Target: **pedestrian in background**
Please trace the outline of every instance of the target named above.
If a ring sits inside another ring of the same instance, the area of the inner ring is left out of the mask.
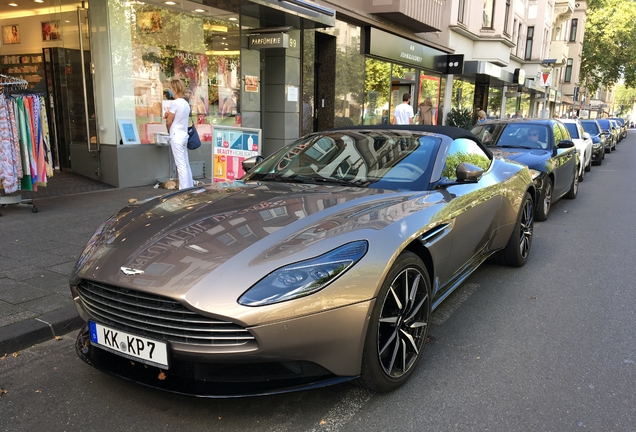
[[[479,110],[478,113],[477,123],[479,123],[483,122],[487,120],[486,112],[483,110]]]
[[[414,115],[413,108],[410,104],[411,99],[411,95],[408,93],[403,93],[403,102],[397,106],[394,111],[394,115],[393,124],[400,125],[404,125],[413,124],[413,119]]]
[[[169,82],[169,92],[174,99],[171,101],[170,106],[164,116],[170,136],[171,147],[177,172],[179,183],[179,189],[186,189],[194,186],[191,169],[189,164],[187,144],[188,138],[188,121],[190,114],[190,104],[184,99],[185,91],[185,86],[179,78],[173,77]]]
[[[431,98],[427,97],[424,101],[420,102],[418,111],[417,116],[416,115],[418,124],[425,125],[434,125],[433,106]]]

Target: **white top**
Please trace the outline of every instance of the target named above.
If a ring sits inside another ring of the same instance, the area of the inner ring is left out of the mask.
[[[170,103],[169,111],[175,115],[170,131],[170,137],[175,138],[182,139],[187,136],[188,120],[190,113],[190,107],[187,101],[182,98],[177,98]]]
[[[396,107],[394,112],[395,120],[395,125],[406,125],[410,124],[410,120],[414,117],[413,109],[411,105],[407,103],[401,103]]]

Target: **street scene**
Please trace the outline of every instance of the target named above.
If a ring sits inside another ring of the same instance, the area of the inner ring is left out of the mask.
[[[342,0],[91,0],[10,0],[0,11],[0,431],[169,431],[449,431],[636,431],[634,307],[636,267],[632,168],[636,158],[636,0]]]

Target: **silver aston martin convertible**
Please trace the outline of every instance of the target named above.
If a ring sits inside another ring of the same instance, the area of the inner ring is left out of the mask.
[[[362,385],[379,393],[396,389],[412,375],[425,346],[432,311],[488,257],[505,265],[523,266],[528,258],[533,236],[533,202],[537,195],[527,166],[493,157],[472,133],[456,128],[432,126],[386,126],[339,129],[307,135],[262,161],[246,160],[244,166],[252,169],[238,182],[190,188],[129,205],[104,223],[91,238],[80,257],[69,283],[77,309],[86,324],[77,337],[76,352],[85,362],[105,372],[162,390],[208,397],[228,397],[268,394],[317,387],[356,379]]]

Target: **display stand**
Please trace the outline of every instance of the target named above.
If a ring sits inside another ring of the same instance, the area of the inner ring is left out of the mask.
[[[7,93],[14,90],[24,90],[28,88],[28,82],[22,79],[0,74],[0,92],[3,92]],[[23,199],[20,194],[4,195],[0,195],[0,206],[12,205],[29,206],[34,214],[38,212],[38,210],[31,199]]]

